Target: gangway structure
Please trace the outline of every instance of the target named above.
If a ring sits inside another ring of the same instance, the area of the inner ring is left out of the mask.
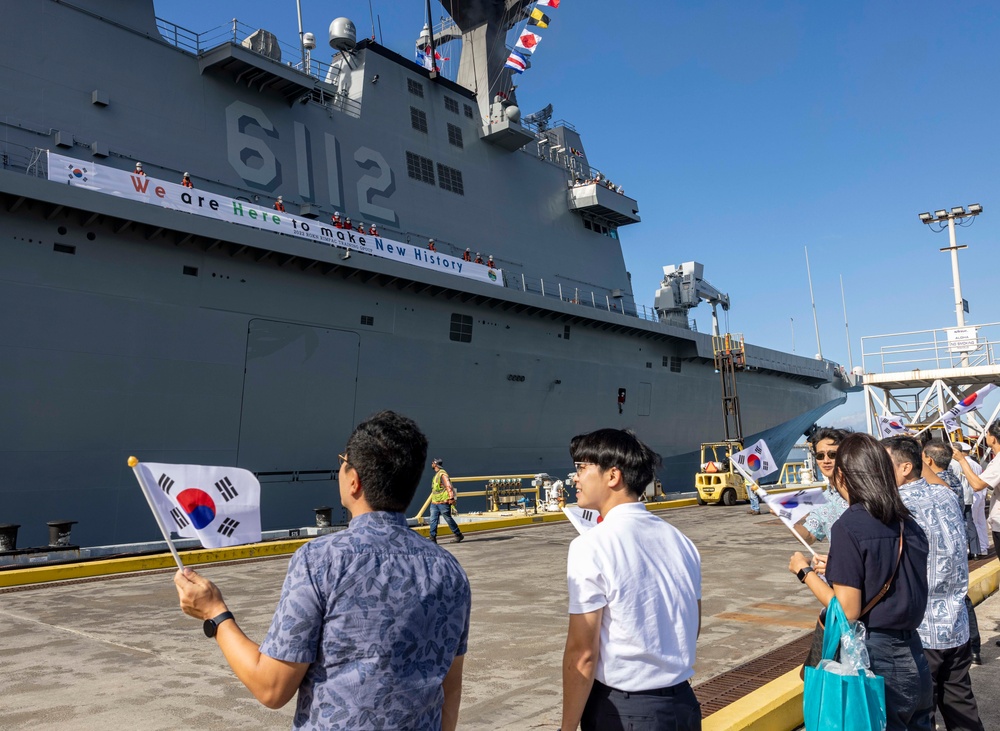
[[[862,337],[863,386],[867,427],[870,434],[880,436],[879,417],[897,417],[903,424],[924,426],[939,421],[943,414],[977,390],[988,384],[1000,384],[1000,322],[980,325],[905,332]],[[987,415],[981,410],[974,410],[960,416],[948,431],[960,428],[973,439],[981,439],[986,426],[996,418],[1000,408],[998,403]]]

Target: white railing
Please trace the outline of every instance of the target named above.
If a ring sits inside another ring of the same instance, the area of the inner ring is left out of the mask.
[[[862,363],[867,373],[880,373],[962,367],[993,366],[997,364],[1000,357],[1000,323],[988,323],[980,325],[972,325],[962,329],[968,331],[974,331],[976,335],[956,340],[956,328],[940,328],[862,337]]]

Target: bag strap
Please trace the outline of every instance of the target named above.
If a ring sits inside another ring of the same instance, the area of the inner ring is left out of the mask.
[[[898,551],[895,566],[891,575],[877,595],[866,605],[858,618],[866,616],[888,591],[898,570],[903,549],[904,522],[900,519],[900,531]]]

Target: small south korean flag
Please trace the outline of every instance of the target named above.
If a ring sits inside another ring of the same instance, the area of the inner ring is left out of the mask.
[[[168,529],[183,537],[199,539],[204,548],[219,548],[261,541],[260,496],[260,484],[251,472],[233,467],[140,463],[138,465],[157,511]]]
[[[596,510],[582,508],[576,505],[563,507],[563,511],[574,527],[582,534],[597,526],[603,520]]]
[[[734,462],[755,481],[773,472],[777,471],[778,467],[763,438],[749,447],[732,455]]]

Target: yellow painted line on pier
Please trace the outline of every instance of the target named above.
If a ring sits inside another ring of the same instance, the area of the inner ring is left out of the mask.
[[[174,567],[175,563],[168,551],[163,553],[132,557],[112,558],[48,566],[42,565],[0,571],[0,588],[162,569]],[[313,537],[243,545],[221,549],[198,549],[179,552],[185,565],[195,565],[290,554]],[[463,533],[527,526],[568,520],[562,512],[507,517],[460,524]],[[697,504],[694,498],[645,504],[651,512],[692,506]],[[419,534],[427,537],[429,530],[427,525],[412,529]]]
[[[703,731],[793,731],[803,725],[803,683],[799,676],[799,668],[796,668],[705,718],[702,725]],[[995,560],[971,573],[969,579],[969,596],[975,606],[997,591],[1000,584],[1000,560]]]

